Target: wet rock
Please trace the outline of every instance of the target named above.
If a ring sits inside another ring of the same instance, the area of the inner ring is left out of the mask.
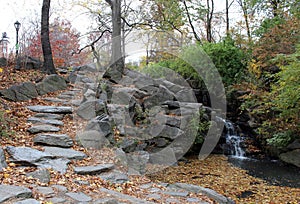
[[[295,150],[280,154],[279,157],[281,160],[287,163],[292,164],[298,167],[300,167],[300,149],[295,149]]]
[[[291,150],[300,149],[300,139],[298,139],[292,142],[292,143],[287,146],[287,148]]]
[[[52,146],[65,147],[72,147],[73,145],[73,141],[68,135],[64,134],[40,134],[33,139],[34,143],[39,144]]]
[[[74,171],[76,174],[87,175],[94,175],[99,174],[103,172],[108,171],[114,168],[114,164],[101,164],[103,165],[91,166],[86,166],[78,167],[74,167]]]
[[[32,193],[30,189],[24,187],[8,185],[0,185],[0,203],[1,203],[10,199],[17,198],[30,198],[32,197]]]
[[[39,105],[35,106],[27,106],[28,109],[34,112],[45,113],[51,113],[64,114],[68,114],[72,113],[72,107],[68,106],[44,106]]]
[[[60,131],[60,128],[50,125],[36,125],[34,126],[33,126],[27,129],[27,131],[33,134],[37,133],[46,132],[56,132]]]

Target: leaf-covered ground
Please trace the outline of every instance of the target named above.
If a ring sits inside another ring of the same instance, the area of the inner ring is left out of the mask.
[[[169,183],[182,182],[199,185],[205,187],[213,189],[222,194],[233,199],[237,203],[243,203],[284,204],[282,203],[296,204],[300,204],[300,189],[298,188],[283,187],[271,185],[261,179],[248,175],[246,171],[239,168],[235,167],[228,162],[226,157],[222,155],[212,155],[204,160],[199,160],[196,158],[191,158],[186,162],[180,162],[178,166],[168,168],[150,177],[153,181],[167,182]]]
[[[213,189],[220,193],[233,199],[238,203],[285,203],[296,204],[300,203],[300,189],[284,187],[274,186],[268,184],[262,180],[248,175],[246,171],[234,167],[228,162],[226,157],[218,155],[213,155],[202,161],[195,159],[191,159],[186,163],[180,162],[178,166],[168,168],[154,175],[149,175],[146,177],[131,177],[131,182],[120,185],[112,185],[94,176],[84,176],[76,175],[70,170],[64,175],[57,174],[57,172],[51,171],[51,180],[49,184],[42,184],[37,180],[26,176],[26,173],[34,171],[34,167],[17,168],[16,164],[12,162],[8,163],[10,166],[0,173],[0,180],[2,184],[21,185],[29,187],[34,184],[45,186],[53,184],[58,184],[66,186],[71,191],[79,191],[87,193],[94,193],[98,196],[105,196],[97,193],[97,189],[104,187],[120,191],[127,194],[142,198],[145,197],[145,189],[142,189],[138,186],[151,181],[166,182],[171,183],[178,182],[182,182],[194,184]],[[0,112],[2,112],[7,122],[1,121],[1,126],[5,125],[6,130],[9,134],[0,138],[2,148],[9,145],[18,146],[26,146],[40,149],[41,147],[35,146],[32,140],[33,136],[26,131],[30,125],[25,120],[34,113],[24,108],[29,105],[53,105],[49,102],[46,102],[40,98],[25,102],[10,102],[0,98]],[[10,69],[0,72],[0,89],[6,88],[14,84],[27,81],[36,82],[45,75],[37,71],[18,71],[14,72]],[[69,165],[88,165],[113,162],[114,158],[112,149],[104,149],[100,152],[87,151],[76,145],[74,149],[85,151],[90,157],[81,161],[74,161]],[[78,126],[70,115],[64,118],[65,125],[61,132],[68,134],[74,139]],[[89,181],[90,185],[79,185],[75,180]],[[49,94],[43,97],[51,97],[59,94],[60,92],[53,94]],[[42,195],[34,194],[36,198],[43,199]],[[209,201],[205,196],[199,195],[194,195],[200,197]],[[161,200],[154,202],[161,203]]]

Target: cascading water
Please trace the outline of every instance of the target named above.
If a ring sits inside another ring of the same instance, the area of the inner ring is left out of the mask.
[[[237,132],[234,127],[233,123],[227,120],[220,118],[224,123],[226,132],[226,145],[229,147],[230,151],[230,155],[234,155],[233,156],[242,158],[245,157],[245,152],[242,147],[243,139]]]

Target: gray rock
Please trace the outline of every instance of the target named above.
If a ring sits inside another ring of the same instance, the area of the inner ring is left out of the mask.
[[[50,186],[54,188],[59,192],[60,192],[64,193],[68,191],[67,187],[60,185],[52,185]]]
[[[101,173],[104,172],[108,171],[114,168],[114,164],[101,164],[103,165],[91,166],[86,166],[78,167],[74,167],[74,171],[76,174],[87,175],[96,175]]]
[[[38,91],[39,95],[43,95],[48,93],[53,92],[60,90],[63,90],[67,88],[67,84],[65,79],[61,76],[57,75],[47,75],[42,81],[37,84],[36,83],[37,93]]]
[[[105,114],[101,115],[103,116],[98,116],[95,118],[94,118],[87,123],[85,130],[94,130],[98,131],[102,133],[106,136],[112,133],[112,125],[110,121],[109,122],[109,117]]]
[[[178,128],[177,127],[173,127],[166,125],[154,125],[156,126],[151,126],[149,129],[149,134],[154,137],[158,137],[157,136],[166,138],[171,139],[175,139],[182,135],[183,135],[184,132]]]
[[[300,149],[296,149],[285,153],[280,154],[279,157],[281,160],[287,163],[292,164],[298,167],[300,167]]]
[[[127,158],[129,170],[129,173],[133,175],[142,175],[146,173],[146,164],[148,163],[150,156],[148,152],[144,151],[138,151],[134,152],[127,154]]]
[[[60,131],[60,128],[50,125],[36,125],[34,126],[33,126],[27,129],[27,131],[33,134],[37,133],[46,132],[56,132]]]
[[[0,185],[0,203],[1,203],[10,199],[17,198],[30,198],[32,197],[32,193],[30,189],[24,187],[18,186],[4,185]]]
[[[197,103],[197,100],[194,93],[193,89],[188,89],[186,88],[180,91],[175,94],[175,98],[179,101],[182,102]]]
[[[76,138],[77,142],[83,146],[83,147],[88,148],[98,149],[99,150],[109,145],[110,143],[107,138],[106,139],[107,134],[94,130],[89,130],[91,131],[85,131],[81,133],[77,134]]]
[[[46,101],[57,103],[64,103],[68,102],[68,100],[59,98],[44,98],[45,102]]]
[[[66,192],[66,195],[73,199],[73,200],[81,202],[87,202],[92,201],[92,198],[89,196],[81,192],[79,193],[68,192],[67,194]]]
[[[189,192],[185,191],[181,192],[183,191],[178,192],[180,191],[162,191],[162,193],[168,195],[176,197],[187,197],[189,194]]]
[[[102,173],[100,176],[100,178],[106,181],[108,181],[115,184],[120,184],[125,183],[129,181],[129,179],[127,175],[119,171],[114,171],[110,172]]]
[[[38,192],[46,196],[53,195],[55,193],[53,189],[50,187],[46,187],[38,186],[36,189]]]
[[[119,203],[116,199],[110,198],[102,198],[104,199],[99,199],[94,201],[93,203],[96,204],[119,204]]]
[[[130,203],[147,204],[153,204],[153,202],[146,201],[141,199],[135,198],[135,197],[120,193],[120,192],[115,191],[104,188],[101,188],[100,191],[105,193],[108,194],[112,195],[112,196],[122,200],[126,200]]]
[[[54,198],[50,198],[48,202],[50,202],[54,204],[63,203],[67,202],[66,201],[66,199],[61,197],[52,197]]]
[[[40,168],[50,168],[63,174],[66,173],[67,169],[68,169],[68,165],[70,162],[70,160],[63,158],[59,158],[57,159],[45,159],[35,163],[35,165],[39,167]]]
[[[24,56],[20,57],[20,64],[22,68],[29,69],[33,69],[37,70],[40,69],[43,63],[40,59],[34,57],[28,56],[26,56],[22,57]]]
[[[34,199],[24,199],[26,200],[22,200],[14,203],[15,204],[40,204],[40,202]]]
[[[77,111],[77,115],[84,119],[89,120],[96,117],[98,115],[104,114],[106,111],[106,107],[105,103],[101,100],[98,100],[94,99],[96,100],[87,101],[83,103],[78,107]]]
[[[4,168],[8,167],[7,166],[6,160],[5,157],[4,152],[2,148],[0,148],[0,173],[3,169]]]
[[[54,157],[54,156],[48,153],[42,152],[38,150],[27,147],[19,147],[9,146],[5,148],[7,149],[6,150],[10,156],[13,161],[18,162],[25,162],[30,163],[32,164],[40,161],[43,159],[50,159]]]
[[[12,101],[24,101],[29,100],[38,96],[35,85],[33,83],[29,82],[25,82],[19,85],[15,85],[7,89],[3,90],[0,91],[0,95],[2,95],[2,97]]]
[[[182,190],[185,190],[189,192],[197,193],[201,193],[205,195],[219,203],[230,204],[234,204],[234,201],[222,195],[217,193],[216,191],[206,188],[203,187],[190,184],[182,183],[176,183],[174,184],[170,184],[168,187],[168,189]]]
[[[91,64],[84,65],[79,67],[78,69],[81,71],[88,72],[93,72],[91,73],[95,72],[98,72],[99,70],[97,67],[96,63],[89,63]]]
[[[90,89],[88,89],[83,95],[86,101],[87,100],[91,100],[95,99],[95,95],[96,95],[95,91],[94,91]]]
[[[167,198],[166,201],[167,204],[171,204],[178,203],[178,204],[181,202],[177,199],[173,198]]]
[[[155,153],[151,153],[149,158],[149,162],[153,164],[158,164],[162,165],[171,166],[177,163],[177,159],[174,150],[168,146],[169,147],[166,147],[159,150],[161,151],[155,151]]]
[[[34,117],[41,118],[52,119],[59,120],[63,119],[64,115],[60,114],[43,113],[38,113],[34,115]]]
[[[27,119],[27,122],[34,124],[41,123],[39,124],[55,125],[59,126],[63,126],[65,124],[62,121],[54,119],[46,119],[35,117],[31,117]]]
[[[151,200],[155,199],[153,200],[161,200],[161,195],[157,194],[151,194],[147,195],[147,198],[150,198]]]
[[[120,148],[125,152],[127,153],[135,151],[136,147],[137,147],[138,141],[136,139],[130,138],[124,138],[120,144],[119,147]]]
[[[107,104],[108,111],[111,118],[115,124],[117,128],[120,132],[120,134],[124,135],[125,133],[124,126],[134,126],[130,117],[128,109],[128,106],[124,105],[114,104]]]
[[[49,147],[47,146],[43,149],[45,149],[45,153],[52,155],[56,157],[62,158],[73,159],[78,159],[78,160],[82,159],[86,157],[86,156],[87,155],[82,152],[71,149],[68,149],[56,147]]]
[[[115,150],[115,154],[117,159],[118,164],[119,164],[124,167],[127,167],[128,165],[127,157],[125,152],[120,148],[118,148]]]
[[[1,57],[0,60],[0,66],[3,67],[7,66],[7,59],[5,57]]]
[[[300,149],[300,139],[296,139],[296,140],[292,142],[292,143],[287,146],[287,148],[291,150]]]
[[[124,105],[128,105],[133,98],[138,99],[142,99],[148,96],[149,96],[149,94],[141,90],[135,88],[129,87],[116,87],[115,89],[114,87],[112,98],[112,103],[117,104]]]
[[[73,141],[68,135],[64,134],[39,134],[41,135],[37,135],[34,139],[33,137],[33,142],[37,144],[50,145],[50,146],[67,147],[72,147],[73,145]]]
[[[50,173],[48,169],[39,169],[33,172],[27,173],[26,176],[29,177],[35,178],[39,179],[40,182],[45,183],[49,183],[50,181]]]
[[[45,113],[51,113],[64,114],[68,114],[72,113],[72,107],[68,106],[44,106],[39,105],[35,106],[27,106],[28,109],[34,112]]]
[[[144,105],[146,108],[150,108],[155,106],[160,105],[165,101],[173,100],[174,98],[174,94],[171,92],[165,87],[161,85],[160,84],[158,91],[150,96],[144,100]]]

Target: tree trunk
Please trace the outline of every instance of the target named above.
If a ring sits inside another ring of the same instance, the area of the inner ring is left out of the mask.
[[[212,42],[213,41],[212,36],[212,21],[214,10],[214,1],[212,0],[207,0],[207,20],[206,24],[207,24],[206,28],[207,40],[208,42]],[[210,4],[211,1],[211,6]]]
[[[43,0],[42,12],[41,21],[41,40],[43,55],[44,59],[43,70],[48,74],[56,74],[56,72],[53,61],[49,35],[49,16],[50,4],[50,0]]]
[[[111,7],[112,13],[112,25],[113,29],[112,34],[112,53],[110,66],[104,75],[105,78],[109,78],[112,81],[117,83],[117,82],[121,80],[124,69],[124,58],[122,55],[122,40],[121,31],[122,27],[121,16],[121,0],[106,0],[107,4],[108,2]]]

